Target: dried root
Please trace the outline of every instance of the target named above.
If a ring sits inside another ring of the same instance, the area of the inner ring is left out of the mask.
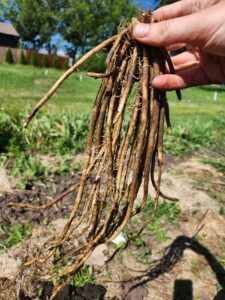
[[[66,285],[70,282],[72,277],[83,264],[97,245],[113,240],[123,229],[131,217],[142,211],[146,204],[150,178],[156,191],[154,210],[151,219],[152,219],[157,208],[159,196],[174,201],[178,200],[165,196],[160,190],[160,185],[163,161],[163,145],[164,123],[165,118],[170,135],[172,131],[168,104],[165,93],[154,89],[150,84],[153,77],[165,72],[165,65],[167,61],[172,73],[174,70],[170,59],[165,49],[142,45],[132,38],[131,27],[121,30],[117,35],[106,41],[88,53],[61,77],[49,92],[38,104],[26,120],[24,126],[27,127],[32,118],[41,107],[53,94],[66,78],[88,58],[108,45],[114,43],[107,57],[107,69],[105,74],[88,73],[88,76],[103,79],[95,101],[86,146],[86,158],[82,175],[80,180],[79,187],[72,211],[63,230],[55,240],[43,245],[43,252],[33,260],[26,263],[24,268],[44,262],[52,257],[55,264],[60,267],[58,273],[47,275],[41,278],[48,281],[57,280],[51,299]],[[59,201],[67,194],[73,192],[78,186],[73,186],[44,207],[36,207],[29,205],[22,206],[32,209],[42,209],[47,208]],[[142,22],[149,23],[154,21],[148,10],[133,22]],[[137,194],[143,188],[143,198],[138,208],[134,208]],[[158,178],[156,183],[154,176],[156,157],[158,162]],[[177,90],[178,99],[181,93]],[[56,260],[56,249],[59,253]],[[125,117],[129,115],[128,123]],[[73,244],[76,239],[78,245]],[[136,96],[132,96],[134,90]]]

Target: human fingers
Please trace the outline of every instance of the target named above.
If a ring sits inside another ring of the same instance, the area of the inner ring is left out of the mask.
[[[166,47],[172,44],[181,43],[192,43],[192,35],[198,27],[199,23],[199,19],[194,15],[187,16],[151,24],[139,24],[134,27],[133,36],[139,41],[143,43],[155,46],[162,46]],[[187,26],[187,24],[191,24],[191,26]]]
[[[190,69],[199,65],[200,63],[200,55],[199,51],[191,50],[190,50],[174,56],[171,59],[173,63],[175,71],[179,71],[183,70]]]
[[[184,43],[205,49],[215,54],[224,53],[224,46],[223,31],[225,26],[224,23],[224,18],[225,2],[221,0],[221,4],[215,5],[213,7],[207,8],[197,13],[186,16],[150,24],[139,24],[134,27],[133,36],[139,41],[143,43],[155,46],[167,46],[178,43]]]
[[[193,86],[208,84],[210,84],[209,80],[205,74],[201,67],[197,67],[197,68],[181,72],[175,75],[171,74],[160,75],[156,77],[152,80],[152,86],[156,88],[156,89],[168,91],[171,90],[181,89]]]
[[[199,11],[205,8],[215,4],[219,2],[221,0],[203,0],[205,1],[199,0],[182,0],[184,1],[180,1],[161,7],[153,12],[154,17],[159,21],[166,20],[191,14]]]
[[[173,51],[184,48],[185,46],[186,48],[186,44],[184,43],[175,43],[177,44],[172,44],[166,47],[167,51]]]

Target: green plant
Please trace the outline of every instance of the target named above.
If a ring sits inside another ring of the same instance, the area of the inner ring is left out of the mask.
[[[48,55],[43,55],[42,60],[42,67],[47,68],[49,67],[49,64]]]
[[[166,242],[169,238],[165,229],[161,229],[159,230],[158,230],[155,236],[155,238],[158,243],[162,243]]]
[[[191,122],[187,121],[181,125],[179,125],[173,128],[173,136],[167,136],[165,140],[165,152],[174,155],[179,155],[184,153],[197,151],[200,149],[209,147],[215,144],[216,136],[213,131],[212,122],[204,123],[197,121]]]
[[[204,164],[208,164],[212,166],[220,172],[225,173],[225,160],[219,159],[204,158],[200,160],[202,161],[200,162],[206,163]]]
[[[26,65],[27,63],[25,55],[23,50],[21,50],[20,55],[20,64],[22,65]]]
[[[70,66],[69,67],[69,62],[67,61],[65,61],[63,68],[64,70],[68,70]]]
[[[164,217],[165,218],[169,221],[173,221],[178,217],[180,213],[180,209],[178,204],[177,203],[169,202],[160,202],[158,206],[158,208],[155,215],[155,222],[159,222],[160,219]],[[144,214],[148,215],[152,213],[154,202],[150,199],[152,198],[148,198],[145,208],[143,212]]]
[[[137,237],[133,242],[133,243],[136,247],[140,247],[145,246],[145,243],[143,239],[139,237]]]
[[[79,270],[74,277],[72,282],[75,287],[82,287],[87,284],[90,284],[94,282],[93,273],[93,268],[90,266],[85,266]]]
[[[101,52],[92,57],[86,62],[84,64],[81,69],[82,70],[100,73],[103,73],[105,71],[106,67],[105,63],[106,57],[106,52],[104,51]]]
[[[17,157],[12,166],[12,175],[15,176],[22,177],[23,181],[26,182],[30,180],[38,180],[43,179],[49,176],[49,170],[47,166],[42,164],[38,159],[29,155],[24,154],[26,153],[20,152],[22,153],[17,153]]]
[[[59,62],[60,64],[59,57],[58,56],[54,56],[52,62],[51,66],[54,68],[59,68]]]
[[[31,58],[31,65],[36,66],[40,65],[38,63],[38,59],[37,52],[36,51],[32,51]]]
[[[5,62],[10,63],[8,64],[13,64],[14,60],[13,59],[13,54],[11,49],[9,47],[6,53]]]
[[[38,181],[57,175],[61,175],[72,171],[78,174],[81,173],[82,165],[82,161],[77,161],[71,158],[71,154],[74,155],[84,150],[89,124],[89,115],[85,114],[73,117],[73,115],[64,111],[60,115],[53,112],[47,114],[38,116],[27,130],[23,130],[21,120],[24,116],[20,115],[12,117],[0,110],[0,154],[1,152],[0,161],[1,165],[6,165],[12,175],[19,178],[18,188],[25,188],[27,182],[35,180]],[[55,164],[49,168],[48,163],[42,164],[40,157],[43,154],[48,154],[49,150],[55,157]]]
[[[225,216],[225,208],[224,207],[220,207],[219,212],[219,213],[221,216]]]
[[[0,225],[0,227],[3,233],[4,233],[5,239],[1,241],[1,244],[8,248],[23,241],[25,239],[31,234],[33,228],[32,225],[28,224],[13,224],[12,227],[9,227],[4,223]]]
[[[7,114],[4,112],[0,110],[0,129],[1,127],[0,134],[0,151],[1,153],[7,151],[7,149],[10,143],[10,141],[13,137],[13,133],[14,129],[12,118]]]
[[[52,112],[45,114],[39,114],[27,130],[23,130],[22,123],[23,115],[17,115],[16,117],[12,117],[4,112],[0,110],[0,152],[15,153],[23,151],[30,152],[49,153],[62,155],[79,153],[83,151],[85,146],[87,133],[88,131],[90,118],[88,114],[80,114],[75,116],[70,113],[63,111],[59,114]]]
[[[147,226],[147,233],[152,236],[154,236],[156,241],[159,242],[164,242],[168,240],[169,238],[165,230],[160,228],[163,226],[161,225],[171,221],[172,224],[177,222],[177,217],[178,217],[180,213],[180,209],[177,203],[167,202],[160,202],[157,209],[154,220],[150,222]],[[141,213],[145,215],[145,217],[146,217],[150,215],[153,209],[154,202],[149,198],[147,201],[146,206],[143,212]]]

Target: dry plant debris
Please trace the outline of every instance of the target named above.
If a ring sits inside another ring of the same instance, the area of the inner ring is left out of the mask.
[[[151,47],[138,43],[132,36],[132,28],[135,23],[140,22],[149,23],[155,21],[149,11],[144,11],[138,19],[133,19],[131,24],[119,29],[118,34],[104,42],[86,54],[59,79],[53,87],[39,103],[28,117],[24,125],[26,128],[36,113],[54,93],[69,75],[73,73],[84,61],[108,45],[113,44],[106,61],[107,68],[105,74],[88,73],[89,76],[102,79],[101,84],[95,102],[86,145],[86,158],[82,175],[79,184],[71,186],[68,190],[57,197],[47,205],[39,207],[27,204],[12,203],[12,204],[30,209],[47,209],[73,191],[78,190],[72,211],[62,232],[53,239],[44,244],[42,248],[34,258],[23,265],[21,272],[24,273],[27,268],[38,269],[38,266],[50,260],[54,263],[57,272],[40,276],[36,273],[36,279],[56,282],[51,299],[65,286],[70,283],[73,276],[84,263],[97,245],[111,241],[123,230],[130,218],[142,211],[145,206],[148,195],[148,188],[150,180],[156,191],[154,210],[149,218],[153,218],[157,207],[159,196],[172,201],[178,200],[165,196],[160,189],[160,185],[163,161],[163,150],[164,118],[167,125],[168,133],[172,134],[169,112],[169,107],[165,92],[154,89],[151,85],[152,78],[166,72],[166,62],[171,72],[175,72],[169,56],[165,49],[157,47]],[[143,198],[138,207],[135,203],[138,193],[143,187]],[[156,160],[158,164],[158,179],[154,177]],[[176,91],[179,99],[181,91]]]

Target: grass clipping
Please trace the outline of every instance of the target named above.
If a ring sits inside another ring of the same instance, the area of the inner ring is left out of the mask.
[[[90,57],[108,45],[113,44],[106,61],[107,68],[105,74],[88,73],[89,76],[102,79],[101,83],[95,102],[86,145],[86,158],[80,183],[71,187],[48,204],[40,207],[26,204],[11,204],[31,209],[47,209],[62,199],[67,195],[77,190],[77,194],[72,211],[63,230],[55,239],[45,243],[36,257],[24,264],[22,272],[27,268],[36,268],[49,260],[53,261],[55,272],[38,277],[39,280],[53,281],[55,284],[51,299],[65,286],[70,283],[73,276],[82,266],[97,245],[114,240],[117,235],[123,230],[129,220],[143,210],[147,200],[150,179],[156,191],[154,208],[149,220],[153,218],[157,207],[159,195],[173,202],[177,200],[166,196],[160,190],[160,184],[163,161],[163,148],[164,118],[170,135],[172,131],[169,116],[169,108],[165,92],[154,89],[151,85],[152,78],[166,72],[166,61],[170,69],[170,73],[174,71],[169,55],[164,48],[145,46],[132,38],[132,26],[138,22],[148,23],[155,22],[150,12],[146,11],[137,19],[133,19],[132,24],[119,30],[118,34],[104,42],[86,54],[60,78],[52,88],[38,104],[26,120],[24,125],[26,128],[34,115],[54,93],[69,75]],[[138,192],[142,190],[143,197],[137,208],[135,202]],[[158,163],[158,176],[156,180],[154,174],[156,162]],[[145,225],[144,223],[138,234],[142,231]],[[176,91],[179,99],[180,92]]]

